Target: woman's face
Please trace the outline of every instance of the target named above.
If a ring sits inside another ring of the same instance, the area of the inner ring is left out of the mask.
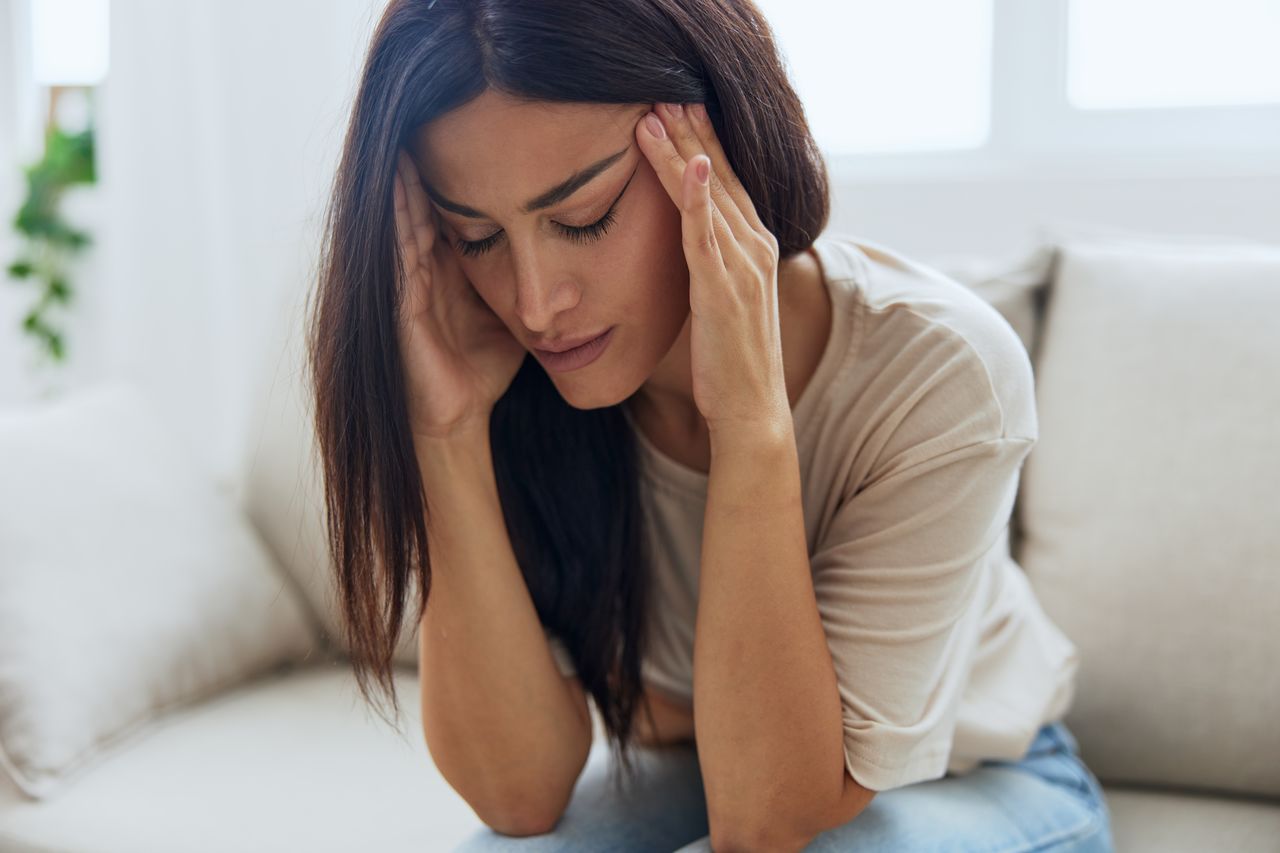
[[[525,102],[488,90],[471,102],[424,125],[416,135],[414,157],[439,220],[467,278],[512,334],[527,350],[590,337],[614,327],[604,352],[591,363],[571,370],[546,370],[563,398],[578,409],[615,405],[632,395],[658,368],[684,330],[689,314],[689,276],[682,245],[680,213],[635,140],[635,125],[653,105],[614,105]],[[608,216],[607,231],[590,227]],[[547,202],[534,211],[524,206]],[[562,191],[546,195],[572,179]]]

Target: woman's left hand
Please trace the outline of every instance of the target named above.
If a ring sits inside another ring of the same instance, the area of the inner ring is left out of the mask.
[[[712,435],[777,434],[793,426],[783,370],[778,299],[779,246],[775,237],[762,223],[747,192],[733,172],[702,104],[684,107],[659,104],[637,123],[637,140],[681,214],[684,250],[690,275],[692,385],[695,401]],[[708,181],[700,181],[698,171],[706,163]],[[656,136],[649,123],[656,119],[661,125]]]

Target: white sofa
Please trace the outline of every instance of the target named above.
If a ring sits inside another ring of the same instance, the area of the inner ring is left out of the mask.
[[[324,555],[319,489],[301,384],[299,300],[284,309],[279,360],[264,366],[241,493],[216,496],[189,477],[174,485],[177,449],[164,444],[156,410],[133,422],[118,397],[98,396],[94,430],[71,408],[33,428],[28,411],[0,419],[0,466],[1,497],[0,578],[0,771],[0,851],[429,851],[450,849],[482,824],[434,769],[420,733],[413,625],[398,653],[402,727],[394,731],[362,705],[343,659]],[[1280,515],[1280,248],[1222,238],[1060,237],[1014,259],[959,258],[934,264],[987,298],[1023,338],[1035,364],[1041,436],[1024,469],[1010,544],[1047,610],[1081,649],[1081,682],[1067,719],[1086,761],[1105,784],[1120,851],[1280,851]],[[165,518],[166,546],[152,555],[152,538],[111,543],[132,528],[121,520],[86,544],[37,549],[33,543],[76,536],[101,510],[147,505],[147,519]],[[79,630],[69,642],[54,603],[74,598],[88,558],[109,563],[118,579],[94,586],[91,609],[73,610]],[[106,468],[117,455],[128,461],[129,497]],[[83,474],[54,492],[41,485],[61,467]],[[176,576],[184,583],[159,596],[138,594]],[[101,613],[126,614],[130,625],[97,625]],[[83,508],[63,503],[91,481]],[[110,560],[116,546],[135,548],[129,560]],[[605,757],[598,721],[592,762]],[[225,588],[186,582],[202,572]]]

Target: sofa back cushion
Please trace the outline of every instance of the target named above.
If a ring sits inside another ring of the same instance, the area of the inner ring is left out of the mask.
[[[210,697],[272,669],[303,660],[314,646],[314,635],[302,605],[231,498],[222,493],[157,405],[136,385],[115,382],[72,392],[57,400],[0,413],[0,765],[24,793],[33,798],[50,798],[82,770],[92,766],[108,746],[131,739],[169,710]]]
[[[313,426],[314,400],[308,381],[305,346],[305,293],[287,293],[278,304],[274,328],[278,329],[280,344],[265,367],[252,404],[242,502],[249,519],[283,569],[297,585],[320,628],[321,640],[327,652],[344,657],[349,651],[342,628],[334,566],[328,554],[322,473]],[[417,623],[412,618],[417,600],[409,601],[394,662],[417,667]]]
[[[1280,627],[1280,246],[1143,241],[1065,242],[1060,249],[1039,338],[1036,371],[1040,440],[1025,464],[1018,506],[1023,539],[1017,555],[1046,611],[1078,645],[1081,655],[1078,692],[1066,720],[1080,741],[1082,755],[1103,781],[1186,785],[1280,797]]]

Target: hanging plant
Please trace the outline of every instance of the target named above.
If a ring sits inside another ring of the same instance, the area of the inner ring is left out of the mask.
[[[67,133],[55,124],[47,130],[44,155],[40,161],[23,169],[26,176],[27,195],[12,224],[24,242],[18,258],[6,268],[18,285],[35,285],[40,291],[33,306],[23,317],[22,329],[36,338],[47,353],[56,361],[64,360],[65,350],[62,334],[49,320],[47,313],[54,304],[68,305],[73,295],[67,272],[72,258],[92,242],[87,233],[74,228],[62,218],[59,208],[64,191],[74,184],[91,184],[95,182],[93,126],[76,133]]]

